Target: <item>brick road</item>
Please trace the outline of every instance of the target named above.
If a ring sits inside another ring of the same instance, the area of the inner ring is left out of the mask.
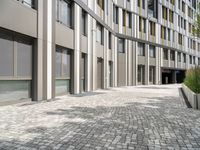
[[[27,150],[32,149],[50,149],[68,150],[76,149],[91,150],[95,149],[99,150],[104,149],[116,150],[135,149],[139,150],[144,149],[200,149],[200,111],[187,108],[183,101],[179,97],[178,85],[165,85],[161,86],[151,86],[129,87],[115,88],[108,90],[103,90],[76,96],[71,95],[60,97],[55,100],[37,103],[30,103],[13,105],[0,107],[0,149],[12,150],[21,149]]]

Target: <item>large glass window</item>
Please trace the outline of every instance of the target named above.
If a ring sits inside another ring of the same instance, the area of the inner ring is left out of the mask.
[[[96,32],[96,41],[103,45],[103,34],[104,36],[103,31],[103,26],[101,24],[97,23],[96,28],[97,29]]]
[[[178,62],[181,62],[181,54],[182,53],[178,52]]]
[[[68,0],[58,0],[57,3],[57,20],[61,23],[69,27],[72,27],[72,6],[70,1]]]
[[[71,76],[71,51],[68,49],[57,47],[56,52],[56,95],[60,95],[65,93],[69,93],[70,92]]]
[[[0,34],[0,62],[0,76],[13,76],[14,72],[13,73],[14,69],[14,58],[13,54],[14,56],[13,50],[14,44],[11,36],[7,36],[2,34]]]
[[[121,38],[118,38],[118,52],[123,53],[125,53],[125,40]]]
[[[138,43],[138,56],[145,56],[145,44],[143,43]]]
[[[155,84],[155,74],[156,70],[155,72],[155,66],[150,66],[149,69],[149,82]]]
[[[33,49],[31,39],[30,41],[28,37],[17,36],[10,32],[1,31],[0,36],[0,102],[14,100],[19,100],[26,99],[31,97],[31,91],[32,71],[32,55]]]
[[[155,46],[151,45],[149,47],[149,55],[151,58],[155,58],[156,56],[156,51]]]
[[[163,49],[163,58],[164,60],[168,60],[168,49]]]
[[[85,11],[82,11],[82,25],[81,23],[82,30],[82,34],[84,35],[88,34],[86,33],[87,31],[87,15]]]
[[[151,17],[157,18],[157,11],[158,1],[156,0],[148,0],[148,15]]]
[[[145,66],[143,65],[138,65],[138,74],[137,72],[138,78],[137,76],[138,80],[138,84],[145,84]]]
[[[119,19],[118,15],[119,15],[118,7],[114,5],[113,6],[113,22],[116,24],[118,24]]]
[[[27,43],[18,42],[17,45],[17,75],[20,76],[26,76],[30,77],[32,74],[32,45],[31,45]]]
[[[175,59],[175,51],[171,50],[170,53],[170,60],[174,61]]]

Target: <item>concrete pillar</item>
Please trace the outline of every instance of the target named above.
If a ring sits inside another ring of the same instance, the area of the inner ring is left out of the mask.
[[[93,53],[92,57],[93,61],[93,72],[92,70],[93,74],[93,82],[92,80],[93,84],[93,88],[91,89],[96,90],[97,88],[97,63],[96,48],[96,20],[94,19],[92,19],[92,49]]]
[[[87,80],[87,87],[86,91],[91,91],[92,89],[92,56],[93,58],[92,51],[92,31],[93,33],[92,28],[92,18],[89,14],[88,17],[88,29],[87,27],[88,34],[87,32],[88,38],[88,50],[87,61],[86,66],[87,64],[87,78],[86,76]]]
[[[41,84],[41,83],[38,83],[41,87],[40,87],[39,86],[38,91],[42,89],[41,88],[42,87],[43,98],[44,99],[51,99],[55,97],[55,83],[54,78],[55,70],[54,66],[55,48],[55,21],[55,10],[53,6],[55,6],[55,1],[53,0],[44,0],[42,5],[42,2],[39,2],[38,10],[39,9],[44,10],[42,11],[43,12],[39,11],[38,17],[38,34],[41,38],[42,40],[41,42],[39,37],[38,42],[38,56],[39,62],[37,63],[41,63],[41,59],[43,59],[42,63],[43,65],[37,68],[39,69],[38,76],[38,82],[41,81],[41,73],[43,77],[43,81],[41,86]],[[38,100],[40,100],[41,96],[41,91],[38,94]],[[39,32],[43,32],[44,33],[39,33]],[[41,64],[37,64],[40,65],[42,65]],[[40,52],[42,51],[43,53]]]
[[[74,94],[79,94],[80,92],[80,53],[81,55],[80,46],[80,37],[81,33],[80,28],[80,22],[81,10],[80,6],[75,3],[74,6],[74,17],[75,15],[74,22],[74,44],[75,42],[74,49]]]

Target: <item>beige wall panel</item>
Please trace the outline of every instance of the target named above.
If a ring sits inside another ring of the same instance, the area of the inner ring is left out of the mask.
[[[87,53],[88,51],[88,41],[87,43],[88,39],[86,36],[81,35],[81,47],[80,47],[82,52]]]
[[[59,23],[56,23],[56,36],[55,41],[57,45],[58,43],[58,45],[72,49],[74,49],[74,31],[71,29]]]
[[[104,57],[104,53],[102,52],[104,52],[104,48],[100,43],[96,42],[96,56],[100,58],[103,58]]]
[[[37,37],[37,11],[33,9],[28,7],[17,1],[9,0],[0,0],[0,26],[4,28],[25,34],[33,37]]]

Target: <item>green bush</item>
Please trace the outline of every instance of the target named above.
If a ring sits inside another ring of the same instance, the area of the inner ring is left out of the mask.
[[[185,81],[184,79],[184,84],[194,92],[196,93],[200,93],[200,67],[196,67],[196,68],[191,69],[187,71]]]

